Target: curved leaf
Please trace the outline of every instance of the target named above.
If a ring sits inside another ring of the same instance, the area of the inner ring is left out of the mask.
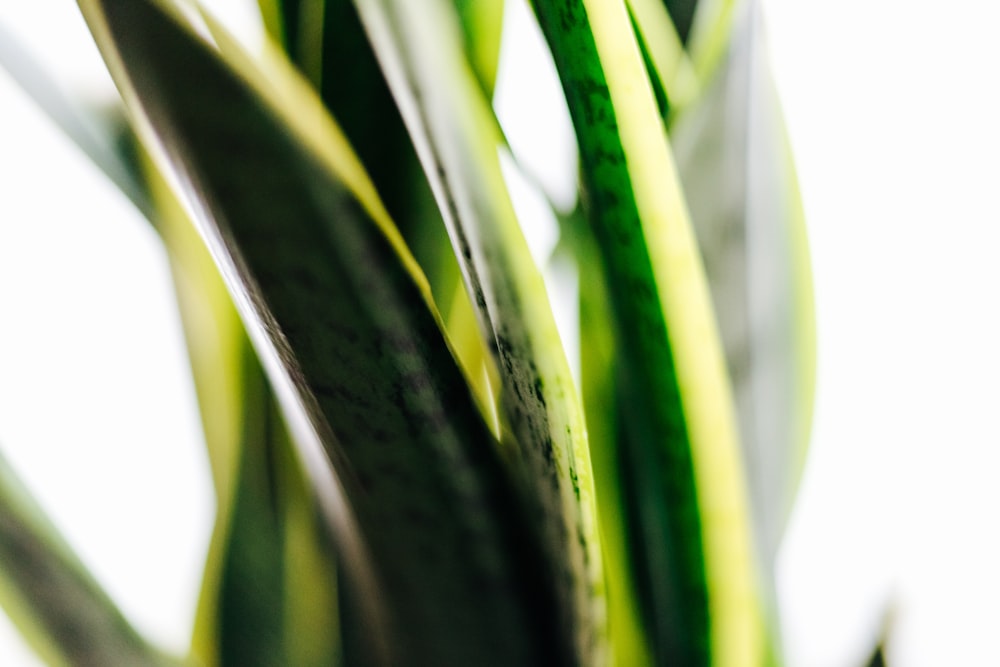
[[[679,171],[705,263],[735,393],[761,565],[771,571],[801,472],[810,428],[815,367],[815,331],[810,272],[802,209],[781,112],[767,62],[758,3],[745,2],[735,18],[728,56],[700,99],[678,117],[671,134]]]
[[[591,220],[607,276],[616,340],[616,361],[625,432],[622,468],[628,496],[630,543],[647,628],[657,663],[736,665],[759,663],[763,650],[751,541],[732,399],[703,270],[660,119],[625,7],[610,0],[586,0],[568,3],[536,0],[536,13],[551,48],[572,115],[580,149]]]
[[[4,66],[51,119],[129,198],[158,231],[168,253],[199,402],[216,494],[216,524],[206,565],[191,650],[199,665],[250,664],[244,655],[270,665],[279,654],[281,664],[333,664],[337,649],[337,634],[328,627],[317,633],[314,625],[336,617],[332,554],[314,523],[315,504],[279,426],[270,428],[263,438],[248,423],[256,424],[264,414],[275,423],[274,403],[223,282],[191,223],[140,147],[119,105],[98,117],[63,93],[0,26],[0,66]],[[288,461],[279,470],[270,465],[277,460]],[[288,543],[287,554],[282,554],[281,543]],[[285,609],[290,622],[281,623]]]
[[[378,660],[404,664],[560,664],[549,630],[553,607],[550,584],[537,571],[538,546],[496,452],[496,444],[444,339],[425,284],[345,140],[305,84],[286,69],[272,69],[265,78],[244,61],[222,56],[196,37],[166,4],[151,0],[81,0],[81,7],[130,110],[187,193],[280,397],[319,490],[328,493],[324,504],[358,598],[368,604],[366,621]]]
[[[318,526],[301,525],[302,504],[315,514],[315,503],[278,416],[276,402],[216,266],[184,210],[140,145],[132,149],[143,156],[142,166],[155,207],[156,226],[167,251],[198,400],[216,496],[216,518],[203,576],[191,647],[193,657],[204,667],[220,664],[318,664],[296,660],[296,656],[322,654],[329,658],[317,662],[331,663],[337,651],[338,635],[332,631],[312,633],[282,619],[310,615],[328,619],[335,616],[334,557]],[[299,576],[295,555],[323,551],[326,567],[309,566],[309,600],[296,595],[289,579]],[[296,548],[292,554],[285,554],[293,536]]]
[[[452,0],[459,15],[465,50],[473,70],[487,98],[492,99],[498,70],[505,1],[501,0]]]
[[[515,442],[518,460],[547,549],[546,575],[556,581],[558,598],[558,641],[577,662],[587,664],[605,653],[604,586],[594,505],[593,481],[582,411],[541,277],[524,239],[504,183],[498,152],[503,146],[496,119],[461,52],[457,20],[444,2],[411,3],[404,0],[357,0],[360,14],[412,136],[441,208],[484,334],[493,346],[501,381],[501,422]]]
[[[119,145],[115,138],[115,120],[109,121],[64,93],[41,66],[35,62],[26,48],[0,24],[0,68],[4,69],[22,89],[56,125],[133,203],[147,218],[152,218],[154,213],[142,180],[133,164],[119,149]]]
[[[571,237],[580,275],[579,308],[581,345],[581,383],[594,471],[604,560],[607,580],[612,664],[633,667],[645,667],[652,664],[649,641],[642,623],[638,588],[631,562],[630,542],[628,538],[627,489],[623,488],[622,454],[620,440],[622,415],[618,405],[615,371],[615,345],[609,301],[600,254],[582,219],[568,219],[564,221],[564,233]],[[584,215],[578,206],[575,216]]]
[[[471,309],[467,293],[461,288],[461,276],[442,217],[420,165],[411,139],[366,36],[355,6],[346,0],[324,3],[322,22],[312,28],[322,30],[322,74],[316,87],[326,107],[337,120],[370,176],[390,215],[427,278],[433,295],[445,315],[446,327],[457,355],[470,374],[476,392],[488,415],[495,411],[489,389],[481,379],[480,366],[491,363],[474,322],[458,315]],[[259,0],[263,11],[277,12],[278,8],[287,15],[299,12],[300,0]],[[489,13],[496,0],[469,4],[469,20],[474,21],[480,12]],[[285,43],[285,50],[295,62],[296,45]],[[477,27],[468,23],[467,31]]]
[[[55,665],[75,665],[83,667],[124,667],[134,665],[180,665],[178,661],[169,658],[152,647],[134,630],[60,537],[31,497],[5,459],[0,455],[0,603],[30,644],[47,663]]]

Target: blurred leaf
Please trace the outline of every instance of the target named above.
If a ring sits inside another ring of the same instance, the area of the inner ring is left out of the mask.
[[[886,663],[882,646],[880,644],[876,649],[867,663],[867,667],[885,667]]]
[[[773,576],[774,561],[802,471],[811,423],[815,365],[815,333],[811,279],[802,207],[777,95],[770,75],[757,2],[747,2],[736,16],[729,51],[714,80],[707,85],[704,96],[678,117],[671,134],[679,170],[710,283],[736,399],[760,560],[769,582]]]
[[[448,305],[454,297],[454,287],[460,275],[443,220],[422,170],[411,139],[370,45],[354,4],[347,0],[329,2],[325,18],[324,43],[324,75],[320,91],[324,103],[341,126],[368,172],[388,211],[427,276],[437,303]]]
[[[498,69],[504,12],[504,0],[452,0],[457,10],[459,16],[465,50],[473,70],[487,98],[492,99]]]
[[[699,81],[703,83],[712,79],[717,68],[722,62],[727,51],[732,22],[739,5],[745,0],[698,0],[697,6],[691,29],[685,44],[694,66]]]
[[[758,665],[764,653],[748,517],[731,395],[706,281],[661,122],[625,7],[607,0],[560,3],[537,0],[534,7],[552,52],[568,102],[580,146],[589,215],[606,274],[615,334],[615,359],[624,432],[621,465],[631,553],[646,625],[657,664]]]
[[[599,251],[583,220],[566,220],[563,227],[565,236],[571,235],[579,269],[580,290],[581,382],[593,465],[608,593],[609,630],[613,665],[644,667],[653,663],[648,640],[642,623],[637,584],[632,566],[626,506],[627,490],[623,488],[623,467],[620,433],[622,426],[617,401],[613,320]],[[579,206],[574,215],[583,216]]]
[[[71,97],[66,95],[44,69],[32,57],[26,48],[0,24],[0,69],[4,69],[21,88],[63,133],[120,189],[147,218],[152,218],[154,214],[143,184],[134,166],[120,150],[115,138],[115,133],[119,128],[112,118],[103,117],[93,109],[89,109]]]
[[[405,664],[560,664],[551,629],[553,605],[550,586],[534,566],[539,548],[498,458],[495,443],[448,348],[424,282],[347,143],[306,86],[281,60],[269,60],[262,75],[244,59],[223,57],[198,39],[164,3],[147,0],[80,0],[85,15],[130,109],[199,212],[198,218],[280,396],[338,542],[343,563],[361,601],[376,660]]]
[[[135,631],[57,533],[4,458],[0,455],[0,603],[31,646],[47,664],[89,667],[124,667],[134,665],[180,665],[179,661],[168,658],[152,647]]]
[[[265,442],[241,425],[268,407],[261,395],[264,379],[219,275],[190,222],[147,159],[142,165],[141,150],[117,106],[99,116],[62,94],[20,46],[0,28],[0,61],[54,122],[132,201],[159,231],[168,251],[197,390],[216,494],[217,517],[194,634],[194,654],[201,664],[253,664],[238,657],[240,649],[273,665],[270,659],[287,644],[299,649],[321,643],[336,647],[336,632],[282,634],[280,611],[286,606],[293,611],[302,605],[284,604],[283,566],[280,552],[285,517],[267,514],[252,505],[278,502],[264,455],[276,447],[287,449],[288,444]],[[316,528],[310,533],[299,527],[297,540],[300,554],[315,540]],[[310,585],[312,598],[321,597],[324,579],[319,576]],[[281,664],[303,664],[282,656]],[[232,504],[238,505],[236,520],[231,518]],[[290,497],[294,489],[281,489],[283,497]],[[233,636],[252,641],[233,642]],[[256,618],[258,627],[247,630]]]
[[[403,1],[358,0],[359,11],[435,191],[484,333],[494,348],[501,384],[501,430],[513,438],[517,462],[532,502],[531,510],[542,533],[546,551],[545,576],[556,584],[558,597],[558,643],[577,662],[588,664],[605,652],[604,586],[595,513],[593,483],[583,415],[542,280],[522,234],[503,179],[499,156],[504,144],[492,111],[461,52],[457,18],[445,2],[412,3]]]
[[[693,21],[698,4],[698,0],[662,0],[663,4],[666,8],[682,44],[686,43],[688,40]]]
[[[651,81],[657,94],[666,97],[670,102],[668,110],[661,107],[661,116],[667,119],[669,114],[682,109],[698,96],[700,84],[691,61],[664,5],[663,0],[627,0],[638,42],[642,48],[647,70],[651,72]]]
[[[491,364],[475,323],[455,315],[471,310],[465,290],[456,290],[462,279],[441,215],[420,165],[413,145],[360,21],[354,4],[347,0],[327,0],[319,27],[322,31],[322,76],[316,86],[326,107],[337,120],[370,176],[387,210],[427,278],[436,302],[442,307],[448,332],[458,356],[470,374],[485,415],[495,412],[492,397],[481,379],[483,362]],[[260,5],[280,6],[286,14],[296,14],[299,0],[261,0]],[[285,48],[294,62],[296,47],[286,43]],[[473,5],[484,8],[497,3],[485,0]]]

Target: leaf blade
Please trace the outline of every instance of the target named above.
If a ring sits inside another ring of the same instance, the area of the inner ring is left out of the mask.
[[[332,475],[328,461],[336,463],[341,505],[333,527],[349,542],[346,562],[355,578],[373,568],[365,594],[386,601],[382,639],[393,636],[393,656],[408,663],[472,663],[496,658],[532,664],[551,652],[546,639],[547,585],[530,570],[536,543],[524,530],[516,496],[497,457],[494,442],[443,337],[425,285],[343,137],[299,80],[286,77],[284,88],[204,46],[161,2],[82,1],[83,7],[128,105],[145,119],[179,177],[186,178],[227,279],[292,417],[305,415],[316,448],[300,432],[298,440],[313,473]],[[419,564],[397,549],[400,540],[421,556]],[[212,105],[198,105],[193,91],[210,96]],[[275,228],[276,211],[289,227]],[[372,566],[358,552],[370,553]]]
[[[623,403],[629,429],[626,474],[634,474],[632,530],[642,536],[641,560],[635,564],[641,582],[653,590],[645,596],[645,620],[656,647],[656,660],[678,660],[684,664],[755,664],[762,652],[750,537],[746,524],[744,490],[730,393],[703,272],[669,150],[625,7],[601,0],[566,3],[537,1],[534,6],[557,65],[576,129],[594,229],[609,278],[616,329]]]
[[[522,234],[503,179],[497,151],[504,147],[494,115],[461,54],[456,21],[444,3],[425,3],[418,8],[411,3],[360,0],[357,5],[439,203],[485,338],[489,339],[501,380],[501,410],[518,448],[523,474],[534,496],[533,507],[546,540],[549,575],[559,580],[559,635],[568,655],[585,664],[605,652],[604,589],[591,467],[582,410],[541,278]]]
[[[0,602],[33,648],[49,663],[83,665],[180,665],[179,661],[172,660],[148,644],[132,627],[68,547],[33,500],[4,457],[0,456],[0,596]]]

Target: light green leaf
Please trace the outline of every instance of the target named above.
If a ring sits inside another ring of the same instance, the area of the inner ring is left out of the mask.
[[[504,12],[504,0],[452,0],[459,15],[465,51],[474,72],[487,98],[492,99],[498,69]]]
[[[760,559],[770,581],[776,553],[801,474],[810,428],[815,367],[815,330],[810,273],[802,208],[779,104],[768,64],[758,2],[745,2],[736,16],[727,57],[701,98],[676,119],[671,134],[679,171],[706,266],[736,398]]]

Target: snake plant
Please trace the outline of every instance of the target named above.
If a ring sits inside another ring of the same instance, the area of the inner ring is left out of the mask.
[[[77,665],[770,665],[782,663],[772,570],[808,441],[813,379],[813,328],[809,263],[795,177],[754,0],[533,0],[530,6],[558,74],[579,150],[579,198],[572,209],[548,203],[560,226],[556,256],[575,263],[579,286],[579,360],[568,358],[546,289],[545,264],[531,254],[504,164],[530,177],[493,110],[504,14],[501,0],[259,0],[264,42],[249,50],[195,0],[77,0],[122,99],[100,117],[57,91],[5,33],[0,33],[0,63],[129,198],[157,232],[170,258],[215,484],[217,512],[189,654],[170,656],[141,637],[96,584],[0,458],[0,603],[46,662]]]

